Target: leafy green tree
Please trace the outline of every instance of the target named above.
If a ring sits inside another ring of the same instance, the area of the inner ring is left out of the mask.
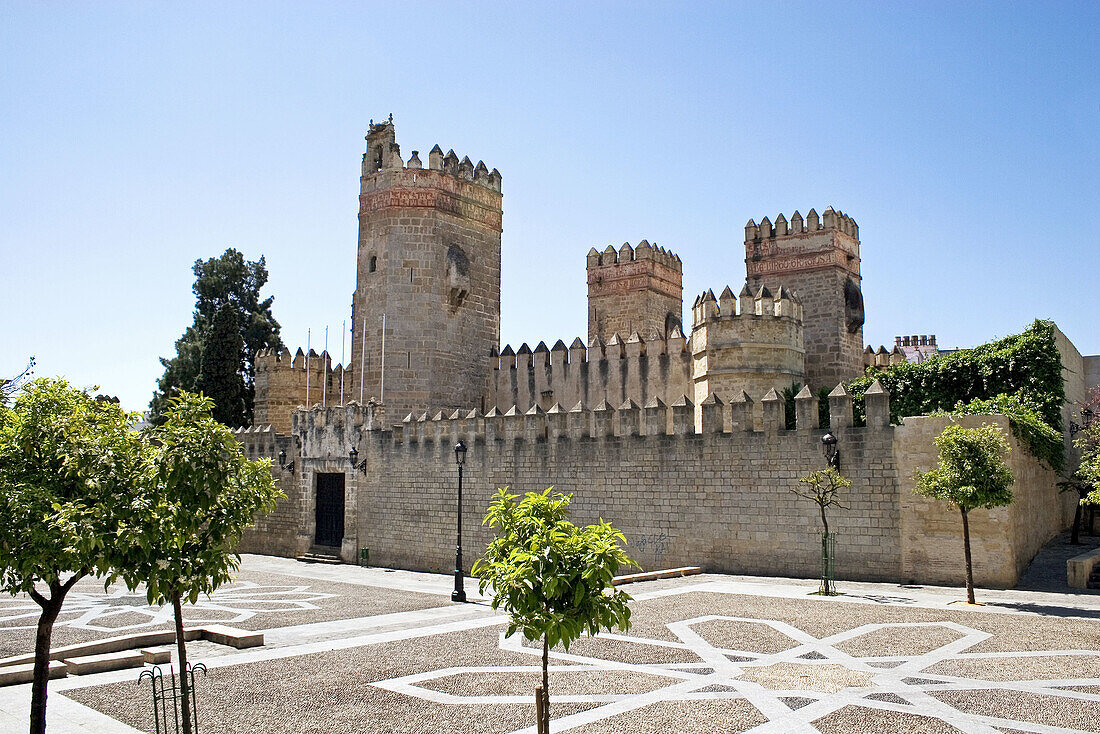
[[[131,428],[139,416],[123,412],[116,401],[96,399],[58,379],[34,379],[8,409],[0,404],[0,589],[12,594],[27,593],[41,609],[35,640],[30,719],[31,734],[45,732],[47,688],[52,630],[67,594],[79,580],[90,574],[106,574],[118,560],[116,539],[125,529],[125,517],[142,481],[142,441]]]
[[[960,510],[963,528],[967,600],[971,604],[975,603],[968,514],[974,508],[993,508],[1010,504],[1013,500],[1011,488],[1015,478],[1003,458],[1010,450],[1007,440],[998,426],[986,424],[976,428],[965,428],[957,424],[950,424],[934,441],[939,453],[939,465],[930,471],[918,474],[915,493],[950,502]]]
[[[233,427],[248,425],[250,421],[246,412],[245,399],[246,387],[239,368],[242,363],[244,342],[239,332],[236,310],[229,303],[217,311],[203,349],[200,373],[196,382],[200,391],[212,399],[214,403],[213,416],[222,424]]]
[[[822,537],[822,556],[823,566],[820,593],[824,595],[835,595],[835,591],[827,569],[831,563],[827,509],[834,506],[843,509],[850,509],[841,502],[838,495],[841,490],[850,488],[852,482],[832,467],[822,470],[814,471],[798,480],[798,485],[791,487],[791,491],[797,495],[812,500],[818,505],[823,528]]]
[[[196,299],[193,324],[187,328],[175,345],[176,355],[170,359],[161,358],[161,362],[165,369],[150,405],[153,422],[160,424],[171,399],[182,390],[193,391],[200,389],[199,380],[203,367],[203,355],[211,335],[217,314],[224,307],[229,306],[236,312],[238,329],[244,344],[237,371],[244,390],[245,419],[241,425],[251,424],[253,415],[255,363],[258,352],[264,348],[281,349],[280,326],[273,316],[271,308],[273,297],[260,298],[260,292],[268,279],[265,258],[247,262],[241,252],[231,248],[217,258],[196,261],[193,268],[196,279],[193,288]]]
[[[128,537],[126,560],[115,571],[132,589],[144,582],[150,604],[172,603],[174,613],[181,686],[181,716],[186,734],[191,732],[186,649],[183,633],[182,601],[195,602],[201,594],[209,594],[229,580],[241,561],[235,550],[245,528],[251,525],[257,512],[270,512],[281,494],[276,488],[267,459],[255,462],[247,460],[231,431],[212,417],[213,402],[205,396],[182,392],[170,401],[163,424],[151,430],[147,462],[146,492],[133,518],[133,531]]]
[[[503,608],[510,616],[509,636],[519,630],[527,640],[542,640],[542,669],[544,713],[543,730],[548,732],[549,700],[548,662],[550,648],[560,644],[566,648],[583,633],[595,635],[602,630],[630,628],[629,595],[615,588],[611,582],[621,566],[637,566],[619,544],[626,541],[622,533],[603,521],[580,529],[568,520],[568,508],[573,495],[551,494],[552,487],[541,493],[527,493],[521,502],[504,487],[495,494],[483,523],[497,530],[497,537],[489,543],[484,557],[475,562],[471,573],[480,579],[481,592],[493,586],[492,609]]]

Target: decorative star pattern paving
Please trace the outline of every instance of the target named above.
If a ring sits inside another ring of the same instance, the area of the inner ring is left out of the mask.
[[[308,585],[271,586],[242,580],[199,598],[194,605],[188,605],[186,615],[188,625],[200,625],[206,623],[241,623],[255,616],[315,609],[317,602],[337,595],[312,591]],[[131,592],[120,586],[111,586],[105,594],[99,591],[90,593],[75,589],[69,593],[55,626],[102,632],[122,632],[169,625],[173,621],[171,605],[148,605],[143,589]],[[41,610],[31,599],[21,596],[0,599],[0,630],[35,629]]]
[[[953,622],[873,623],[817,638],[785,622],[713,615],[673,622],[666,626],[678,641],[610,634],[601,635],[604,644],[634,645],[678,651],[692,662],[658,663],[622,662],[646,656],[618,654],[601,657],[553,652],[552,657],[566,664],[550,666],[553,671],[617,673],[611,680],[623,681],[623,673],[633,673],[639,684],[632,689],[595,694],[572,694],[562,686],[552,694],[555,702],[591,705],[584,710],[553,720],[551,731],[564,732],[664,701],[745,700],[758,710],[768,721],[748,730],[754,734],[819,731],[813,723],[848,707],[935,718],[959,730],[975,734],[998,734],[1004,730],[1053,734],[1081,731],[1038,722],[1046,717],[1021,711],[1020,718],[981,714],[972,706],[954,706],[946,702],[961,692],[1010,695],[1059,707],[1068,703],[1100,710],[1100,651],[1070,649],[1017,652],[967,652],[991,634]],[[442,704],[483,704],[530,703],[531,693],[517,691],[516,695],[458,695],[430,687],[444,678],[500,676],[541,672],[538,665],[452,667],[375,682],[374,686]],[[774,640],[777,632],[789,642],[779,652],[725,649],[706,639],[725,623],[760,625],[760,632]],[[1083,670],[1098,677],[1034,678],[1027,673],[1028,660],[1054,661],[1056,667]],[[866,647],[872,635],[880,647],[883,640],[898,640],[894,655],[861,656],[845,651]],[[500,649],[541,656],[541,650],[524,645],[521,636],[500,636]],[[980,670],[984,665],[996,680],[973,675],[936,673],[935,667]],[[914,634],[923,635],[925,642],[907,653],[906,642]],[[534,734],[533,727],[512,734]],[[462,689],[477,689],[473,681]],[[665,682],[653,687],[654,677]]]

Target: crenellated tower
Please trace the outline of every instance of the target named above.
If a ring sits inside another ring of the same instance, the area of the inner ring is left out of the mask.
[[[598,339],[607,343],[615,333],[630,334],[636,332],[645,340],[665,339],[677,328],[682,328],[682,264],[679,257],[671,252],[642,240],[636,248],[625,242],[618,250],[609,245],[602,253],[592,248],[587,255],[588,304],[588,342]]]
[[[805,219],[796,211],[789,222],[781,213],[773,224],[766,216],[758,225],[751,218],[745,228],[745,257],[748,286],[753,293],[765,286],[774,293],[782,286],[789,288],[801,302],[804,311],[805,381],[815,388],[832,386],[863,374],[863,336],[864,311],[861,285],[858,226],[854,220],[830,207],[820,216],[812,208]]]
[[[434,147],[429,154],[426,168],[415,150],[406,162],[402,158],[392,119],[370,126],[363,160],[360,195],[357,284],[353,299],[352,358],[349,370],[362,377],[362,398],[376,397],[386,405],[388,415],[399,419],[412,412],[481,407],[490,382],[484,364],[499,346],[502,209],[501,177],[498,171]]]
[[[711,289],[695,299],[692,309],[692,331],[690,341],[695,403],[700,404],[713,393],[726,402],[736,400],[742,391],[758,401],[772,389],[779,391],[805,379],[803,319],[804,315],[802,304],[790,290],[782,286],[774,294],[764,285],[754,292],[746,285],[736,297],[728,285],[717,299]]]

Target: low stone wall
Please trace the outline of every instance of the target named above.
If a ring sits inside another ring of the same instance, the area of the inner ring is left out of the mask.
[[[974,427],[987,423],[997,424],[1008,438],[1010,450],[1007,461],[1014,474],[1013,504],[991,510],[972,510],[969,515],[974,582],[980,586],[1012,587],[1039,549],[1073,520],[1073,497],[1058,491],[1056,474],[1041,465],[1012,435],[1007,417],[998,415],[972,415],[953,419],[966,427]],[[962,584],[965,577],[961,516],[958,510],[948,503],[914,494],[915,473],[933,468],[939,460],[933,441],[952,420],[949,416],[906,417],[895,430],[894,454],[897,458],[902,580],[940,584]]]

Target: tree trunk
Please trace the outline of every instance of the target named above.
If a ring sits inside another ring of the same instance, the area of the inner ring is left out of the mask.
[[[543,712],[544,719],[541,724],[542,730],[545,734],[549,734],[550,711],[548,676],[549,647],[548,642],[548,636],[544,635],[543,645],[542,666],[542,670],[543,686],[542,691],[544,699]]]
[[[183,734],[192,734],[192,725],[190,691],[182,612],[180,592],[172,592],[172,602],[174,613],[179,669],[179,675],[180,711],[183,724]]]
[[[37,624],[34,657],[30,714],[30,734],[43,734],[46,730],[46,710],[52,630],[61,609],[64,593],[60,591],[60,585],[54,581],[50,586],[51,596],[47,598],[32,593],[32,597],[43,608]]]
[[[1079,530],[1082,511],[1081,501],[1079,501],[1076,506],[1074,518],[1071,533],[1071,544],[1075,545],[1079,544]]]
[[[34,665],[33,666],[29,733],[34,734],[44,734],[46,730],[46,710],[52,631],[63,604],[64,598],[75,583],[88,574],[88,569],[76,572],[65,584],[56,580],[49,583],[50,596],[46,597],[32,588],[28,594],[42,609],[36,632]]]
[[[964,544],[965,561],[966,583],[967,599],[969,604],[975,604],[974,585],[973,578],[969,528],[967,510],[960,508],[962,516]]]

